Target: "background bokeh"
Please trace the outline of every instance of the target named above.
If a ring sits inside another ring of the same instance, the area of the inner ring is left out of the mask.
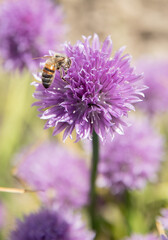
[[[76,39],[80,39],[82,35],[91,35],[95,32],[99,34],[103,40],[107,35],[111,35],[114,43],[114,48],[118,49],[121,45],[127,45],[127,51],[131,53],[134,58],[144,55],[151,54],[154,56],[165,56],[168,49],[168,44],[167,40],[168,36],[168,30],[167,28],[168,18],[167,14],[168,4],[166,0],[147,0],[149,1],[141,0],[134,1],[132,0],[103,0],[105,1],[97,0],[79,0],[63,0],[59,2],[63,5],[67,15],[66,20],[70,26],[70,30],[67,39],[75,43]]]
[[[138,62],[141,58],[146,56],[153,59],[167,59],[168,49],[168,0],[162,0],[83,0],[60,0],[54,3],[62,5],[65,17],[64,21],[68,29],[64,41],[70,41],[73,45],[77,40],[82,39],[82,35],[88,36],[97,33],[102,41],[109,35],[111,35],[114,47],[114,51],[124,45],[127,46],[126,51],[132,55],[134,63]],[[24,184],[19,181],[14,177],[17,164],[14,160],[17,153],[28,146],[34,146],[48,139],[57,140],[61,142],[62,134],[56,137],[52,137],[52,130],[43,130],[44,122],[37,117],[37,112],[36,108],[31,106],[34,101],[32,95],[35,88],[30,84],[34,80],[31,72],[25,68],[21,73],[17,68],[9,72],[1,64],[0,69],[0,186],[7,187],[13,187],[24,188]],[[103,233],[99,238],[106,239],[120,239],[126,236],[130,233],[127,227],[126,219],[129,219],[129,228],[131,225],[131,232],[146,233],[151,231],[155,231],[155,217],[159,215],[160,209],[168,207],[168,178],[167,171],[168,163],[167,159],[168,153],[168,125],[167,127],[168,116],[167,111],[150,117],[156,129],[162,134],[165,139],[165,155],[157,184],[149,184],[144,190],[129,192],[129,209],[125,210],[121,199],[116,199],[110,196],[105,192],[98,189],[99,194],[106,197],[106,205],[102,204],[101,208],[103,219],[102,218]],[[35,193],[18,195],[20,194],[0,193],[0,201],[3,203],[5,210],[4,220],[6,224],[1,231],[0,238],[5,239],[9,231],[13,228],[15,217],[20,217],[39,208],[40,201]],[[89,166],[89,156],[82,150],[81,143],[75,143],[69,139],[63,144],[69,149],[86,158]],[[167,77],[167,88],[168,86],[168,75]],[[59,48],[55,51],[59,52]]]

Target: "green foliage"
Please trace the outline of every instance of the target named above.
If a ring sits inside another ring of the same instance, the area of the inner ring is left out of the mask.
[[[1,164],[0,173],[3,178],[1,183],[4,184],[3,179],[9,178],[11,174],[10,170],[11,168],[11,160],[14,154],[22,147],[27,144],[31,144],[36,141],[39,136],[39,131],[41,131],[41,135],[43,135],[43,126],[37,117],[36,118],[37,113],[35,108],[31,108],[31,104],[33,103],[33,99],[32,95],[33,91],[33,86],[30,85],[33,80],[32,75],[25,70],[22,74],[17,72],[10,74],[1,73],[1,85],[0,94],[1,98],[0,105],[0,119],[1,123],[0,132],[0,137],[1,141],[0,148],[0,154]]]

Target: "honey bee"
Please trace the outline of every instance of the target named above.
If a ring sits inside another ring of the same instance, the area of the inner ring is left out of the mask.
[[[63,69],[66,75],[68,69],[70,68],[71,64],[71,59],[61,54],[57,53],[55,53],[54,56],[49,56],[39,57],[42,58],[49,58],[46,61],[42,71],[42,83],[45,88],[49,88],[55,76],[55,73],[57,69],[60,73],[60,77],[63,79],[61,80],[68,82],[64,79],[63,74]],[[34,58],[37,59],[39,58]]]

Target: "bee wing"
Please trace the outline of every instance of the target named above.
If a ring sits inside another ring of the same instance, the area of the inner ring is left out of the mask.
[[[49,54],[52,56],[56,55],[54,54],[56,53],[52,50],[49,50]]]
[[[50,55],[46,55],[42,57],[31,58],[34,59],[47,59],[52,57]]]

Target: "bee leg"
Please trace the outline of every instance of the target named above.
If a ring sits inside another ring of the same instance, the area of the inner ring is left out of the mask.
[[[63,68],[66,75],[67,73],[68,68],[63,66]]]
[[[60,76],[63,81],[67,83],[69,82],[63,77],[63,71],[61,67],[60,70]]]

